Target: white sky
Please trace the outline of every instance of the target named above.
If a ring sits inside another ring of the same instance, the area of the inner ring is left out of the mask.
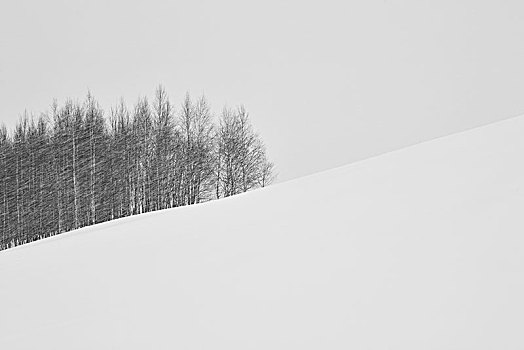
[[[267,144],[270,157],[275,161],[281,181],[336,166],[423,140],[524,113],[524,3],[520,1],[369,1],[224,1],[46,1],[0,0],[0,120],[12,127],[23,109],[37,113],[46,110],[54,98],[63,101],[66,97],[83,98],[89,88],[107,110],[121,97],[133,104],[140,95],[151,95],[159,83],[165,85],[172,98],[179,103],[187,89],[193,94],[205,93],[218,113],[225,103],[233,106],[244,103],[250,112],[253,122]]]

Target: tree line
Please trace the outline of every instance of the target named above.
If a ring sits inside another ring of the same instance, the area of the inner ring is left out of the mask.
[[[130,109],[123,100],[106,114],[90,93],[82,103],[69,100],[59,106],[55,101],[49,111],[36,118],[24,114],[11,133],[5,126],[0,126],[0,250],[79,228],[123,217],[226,197],[270,184],[274,180],[273,164],[268,160],[263,142],[250,123],[248,112],[243,106],[234,109],[226,108],[215,118],[205,97],[193,99],[187,94],[180,107],[176,110],[161,85],[156,91],[153,99],[142,98]]]

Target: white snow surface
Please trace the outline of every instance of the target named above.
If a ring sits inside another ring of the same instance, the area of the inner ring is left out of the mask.
[[[0,349],[429,349],[524,349],[524,117],[519,117],[413,146],[329,171],[222,200],[116,220],[0,252]]]

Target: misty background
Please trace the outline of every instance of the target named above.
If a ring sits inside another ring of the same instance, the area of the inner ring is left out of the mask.
[[[520,1],[324,1],[315,3],[298,1],[157,1],[139,2],[117,1],[3,1],[0,6],[0,120],[11,129],[25,109],[37,115],[49,108],[54,97],[61,103],[68,97],[83,100],[89,89],[107,111],[122,97],[131,105],[141,96],[153,96],[155,87],[163,83],[174,102],[182,102],[186,90],[195,96],[205,93],[217,114],[225,104],[233,107],[244,103],[254,125],[266,143],[269,157],[275,162],[280,181],[326,169],[418,142],[524,113],[524,23],[522,19],[524,4]]]

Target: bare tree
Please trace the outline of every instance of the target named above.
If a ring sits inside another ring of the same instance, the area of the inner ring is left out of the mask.
[[[188,94],[187,94],[182,107],[178,122],[182,141],[183,165],[184,170],[182,174],[184,199],[185,204],[191,204],[210,199],[212,191],[213,185],[214,138],[212,117],[208,103],[204,96],[193,102]]]
[[[273,165],[267,159],[264,145],[259,136],[254,131],[249,120],[248,114],[245,108],[241,106],[235,112],[225,107],[220,118],[219,127],[216,136],[217,141],[216,188],[217,199],[221,196],[229,196],[256,188],[265,186],[273,181]]]
[[[171,202],[169,188],[173,174],[172,163],[174,143],[174,126],[173,109],[166,92],[162,86],[159,86],[156,91],[154,105],[154,120],[153,124],[154,132],[154,157],[155,183],[154,206],[156,210],[168,208]]]
[[[0,241],[0,250],[7,247],[9,239],[8,224],[9,226],[9,214],[8,197],[9,199],[8,186],[9,181],[8,177],[11,170],[8,166],[9,155],[10,153],[11,143],[5,124],[0,127],[0,200],[0,228],[1,232]]]

